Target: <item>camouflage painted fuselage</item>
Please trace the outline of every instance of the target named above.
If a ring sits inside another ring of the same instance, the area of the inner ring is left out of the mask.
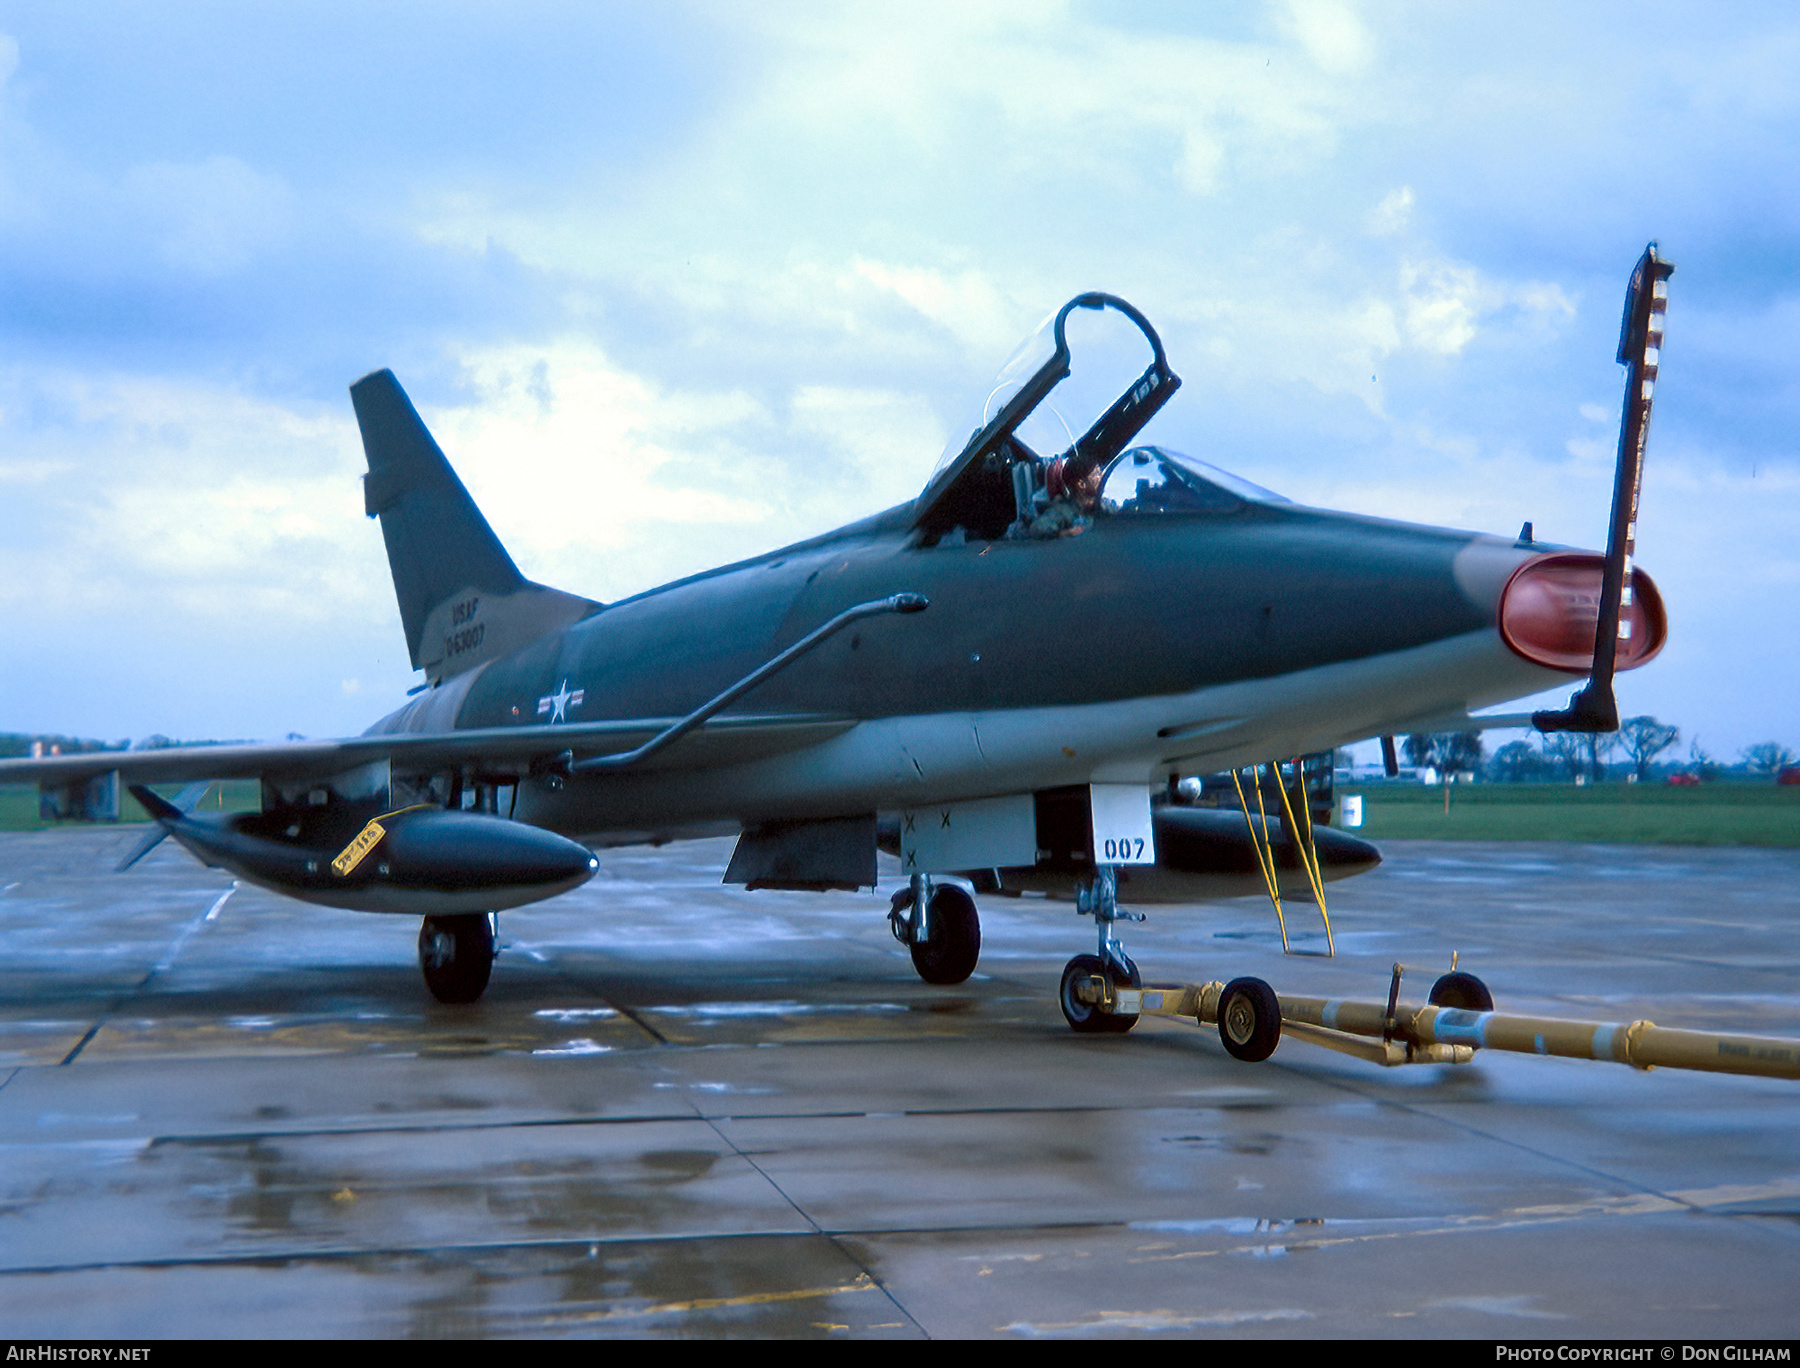
[[[597,781],[521,784],[518,815],[599,842],[779,818],[823,817],[1091,781],[1144,782],[1323,749],[1420,719],[1527,695],[1572,677],[1528,662],[1501,639],[1496,606],[1510,575],[1547,548],[1281,503],[1244,500],[1226,511],[1101,515],[1078,537],[922,542],[905,506],[817,539],[669,585],[604,608],[562,632],[447,682],[382,723],[378,732],[542,725],[541,703],[559,697],[564,722],[681,717],[847,606],[905,590],[925,594],[932,608],[918,617],[874,619],[842,634],[744,698],[737,710],[843,722],[843,730],[809,746],[697,771],[681,765],[679,743],[664,763]]]

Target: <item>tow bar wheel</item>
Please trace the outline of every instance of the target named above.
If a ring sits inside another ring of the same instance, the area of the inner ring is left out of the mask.
[[[1280,1039],[1281,1023],[1279,1000],[1271,986],[1258,978],[1245,977],[1231,981],[1220,994],[1218,1010],[1218,1029],[1224,1047],[1234,1058],[1248,1062],[1259,1062],[1268,1058],[1274,1051]]]
[[[1480,978],[1465,972],[1451,972],[1440,977],[1433,985],[1428,998],[1430,1005],[1481,1012],[1493,1012],[1494,1002],[1490,991]]]

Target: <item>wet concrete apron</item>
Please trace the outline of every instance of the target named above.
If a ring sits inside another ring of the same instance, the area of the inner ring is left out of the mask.
[[[109,869],[136,832],[117,828],[0,837],[0,1322],[11,1336],[1057,1335],[1792,1336],[1800,1329],[1800,1084],[1514,1057],[1389,1072],[1289,1041],[1263,1066],[1231,1061],[1209,1030],[1152,1019],[1124,1038],[1071,1035],[1053,1000],[1063,960],[1092,946],[1093,928],[1064,904],[984,899],[981,971],[953,990],[923,986],[886,931],[884,897],[746,893],[717,884],[730,842],[609,854],[587,888],[501,921],[503,952],[483,1003],[450,1009],[428,999],[413,959],[414,922],[313,909],[231,882],[166,846],[123,877]],[[1266,906],[1157,909],[1125,938],[1149,981],[1263,976],[1285,991],[1381,998],[1394,960],[1412,965],[1404,997],[1420,1000],[1455,948],[1508,1010],[1800,1036],[1800,857],[1793,852],[1395,842],[1381,871],[1332,890],[1338,958],[1283,957]]]

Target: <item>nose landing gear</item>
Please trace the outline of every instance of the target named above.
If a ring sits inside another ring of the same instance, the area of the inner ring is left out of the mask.
[[[1143,985],[1140,972],[1114,934],[1113,923],[1119,920],[1144,921],[1144,914],[1132,912],[1118,906],[1116,870],[1106,865],[1097,870],[1092,880],[1077,892],[1077,912],[1095,917],[1098,939],[1098,955],[1079,955],[1070,960],[1063,971],[1059,1000],[1066,1022],[1077,1032],[1122,1034],[1131,1030],[1139,1020],[1138,1012],[1105,1011],[1105,1005],[1088,1001],[1081,991],[1094,977],[1103,977],[1115,988],[1138,989]]]

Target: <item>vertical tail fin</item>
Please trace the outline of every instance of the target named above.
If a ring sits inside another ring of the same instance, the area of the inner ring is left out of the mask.
[[[358,380],[350,389],[370,471],[365,480],[365,512],[380,520],[412,664],[434,684],[510,652],[598,610],[600,604],[525,580],[447,461],[392,372],[384,369]]]

